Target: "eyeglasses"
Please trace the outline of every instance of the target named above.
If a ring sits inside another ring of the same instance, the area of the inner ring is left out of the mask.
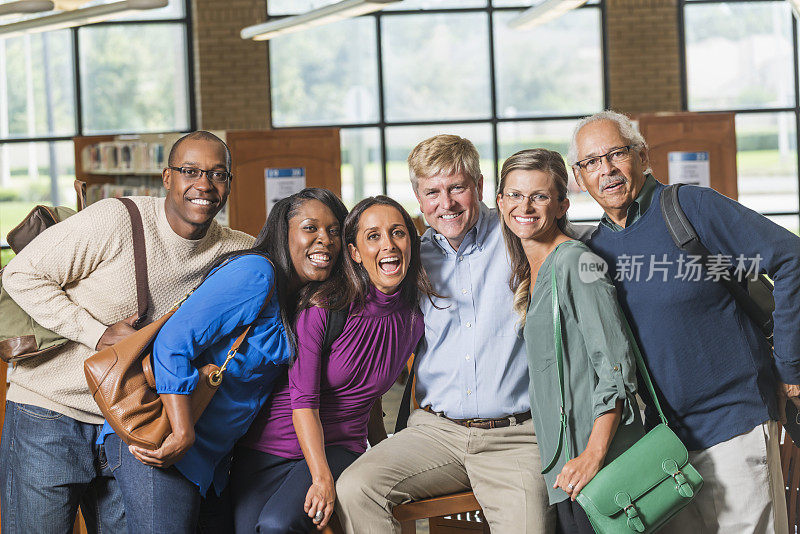
[[[616,148],[603,155],[589,157],[577,162],[574,164],[584,171],[592,173],[597,172],[601,167],[603,158],[606,158],[611,165],[625,162],[629,160],[631,155],[631,151],[634,147],[634,145],[628,145],[622,147]]]
[[[551,197],[548,195],[541,193],[533,193],[529,195],[525,195],[515,191],[502,193],[502,195],[510,205],[515,206],[521,204],[525,199],[529,199],[534,204],[540,206],[544,206],[550,203]]]
[[[169,169],[180,172],[183,177],[190,180],[198,180],[204,173],[212,183],[225,183],[231,178],[231,173],[227,171],[217,170],[207,170],[191,167],[180,167],[168,166]]]

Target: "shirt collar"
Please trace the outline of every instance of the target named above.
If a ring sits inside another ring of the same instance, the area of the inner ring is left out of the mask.
[[[647,210],[650,206],[656,187],[656,181],[654,177],[648,173],[643,186],[636,198],[631,204],[627,210],[626,227],[630,226],[638,220]],[[601,224],[614,231],[620,231],[625,228],[612,221],[605,212],[601,219]]]
[[[491,219],[494,215],[491,209],[486,206],[483,202],[479,202],[479,218],[475,225],[469,229],[462,242],[460,248],[466,250],[465,246],[474,243],[478,248],[482,248],[487,234],[489,233]],[[434,242],[444,253],[452,253],[453,250],[446,238],[431,227],[429,227],[423,235],[421,239],[423,243],[427,241]]]

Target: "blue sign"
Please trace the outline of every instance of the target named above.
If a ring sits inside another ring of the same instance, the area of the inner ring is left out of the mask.
[[[266,178],[280,178],[301,177],[305,176],[305,168],[267,168],[266,171]]]

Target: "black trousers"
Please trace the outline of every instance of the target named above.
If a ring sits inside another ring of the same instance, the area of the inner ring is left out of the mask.
[[[305,498],[312,481],[311,475],[305,459],[288,459],[239,446],[234,452],[230,481],[231,496],[233,503],[235,530],[237,534],[250,534],[254,532],[264,534],[305,534],[315,525],[303,510]],[[334,480],[351,464],[358,458],[359,454],[339,446],[330,446],[325,448],[326,457]]]
[[[556,504],[556,508],[558,521],[558,527],[557,532],[560,534],[596,534],[586,514],[582,508],[577,502],[573,502],[569,498]]]

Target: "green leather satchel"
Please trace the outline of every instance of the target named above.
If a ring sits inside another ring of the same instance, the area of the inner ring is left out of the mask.
[[[668,426],[643,359],[627,322],[626,328],[633,347],[639,371],[649,391],[662,422],[605,467],[581,490],[576,499],[586,513],[595,531],[600,534],[654,533],[690,502],[703,485],[703,478],[689,462],[687,448]],[[557,356],[557,368],[561,398],[561,427],[556,454],[543,473],[553,468],[567,439],[567,419],[564,407],[564,383],[562,338],[555,269],[551,268],[551,273],[554,337]],[[567,460],[571,459],[570,448],[565,446]]]

